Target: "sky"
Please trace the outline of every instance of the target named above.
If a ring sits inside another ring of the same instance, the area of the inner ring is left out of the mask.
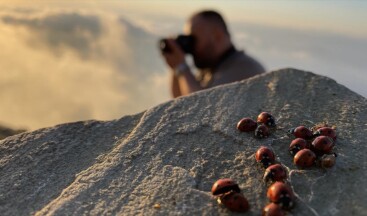
[[[23,1],[0,1],[0,125],[31,130],[67,122],[91,119],[110,120],[138,113],[171,99],[168,80],[169,71],[164,64],[157,47],[157,42],[160,38],[175,35],[181,32],[188,15],[202,9],[215,9],[221,12],[228,23],[235,45],[263,63],[268,71],[286,67],[294,67],[330,77],[367,98],[367,82],[365,54],[367,50],[367,3],[363,1],[247,1],[146,1],[140,0],[106,1]]]

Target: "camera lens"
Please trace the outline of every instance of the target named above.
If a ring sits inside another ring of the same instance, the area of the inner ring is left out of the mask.
[[[167,42],[167,39],[161,39],[159,42],[159,49],[163,52],[170,52],[170,49]]]
[[[176,41],[181,48],[184,52],[185,53],[189,53],[187,54],[193,53],[194,47],[194,37],[190,35],[179,35],[176,39]]]

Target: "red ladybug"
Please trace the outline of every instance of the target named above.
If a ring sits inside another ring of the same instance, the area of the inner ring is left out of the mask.
[[[332,154],[324,154],[320,159],[320,166],[324,168],[330,168],[335,165],[336,161],[336,159],[337,155],[334,153]]]
[[[287,177],[287,172],[283,165],[277,164],[275,164],[270,166],[265,170],[264,176],[263,178],[265,182],[270,181],[268,180],[275,181],[284,181]]]
[[[303,149],[299,151],[298,151],[294,157],[294,164],[295,164],[300,167],[304,168],[312,166],[314,163],[315,165],[316,157],[315,153],[308,149]]]
[[[333,141],[336,141],[337,135],[336,136],[336,131],[333,129],[329,127],[323,127],[318,129],[317,129],[314,134],[314,136],[327,136],[333,139]]]
[[[261,163],[262,164],[264,168],[266,168],[275,162],[275,156],[273,151],[267,147],[263,146],[261,146],[256,152],[255,157],[257,162]]]
[[[264,207],[264,208],[262,212],[262,216],[285,216],[285,213],[279,205],[274,203],[271,203]]]
[[[231,179],[227,178],[223,178],[225,179],[220,179],[215,182],[212,187],[211,191],[214,196],[216,195],[220,195],[231,191],[236,191],[234,192],[240,193],[241,191],[237,183]]]
[[[231,211],[238,212],[244,212],[249,210],[249,204],[247,200],[241,193],[236,193],[238,192],[231,191],[221,196],[220,199],[221,203],[227,208]]]
[[[270,113],[265,112],[261,112],[258,116],[257,118],[257,122],[261,124],[264,124],[269,127],[274,127],[276,126],[275,119]]]
[[[334,145],[333,139],[327,136],[317,136],[313,142],[312,141],[312,146],[316,153],[322,153],[327,154],[331,152],[335,144]]]
[[[264,138],[269,136],[270,134],[268,127],[267,127],[264,125],[260,125],[256,128],[255,132],[255,136],[258,138]]]
[[[313,137],[312,131],[304,126],[299,126],[295,128],[288,131],[289,133],[294,135],[297,138],[302,138],[306,140],[312,139]]]
[[[289,147],[289,152],[294,156],[298,151],[302,149],[309,148],[308,144],[306,140],[302,138],[298,138],[294,139],[291,143]]]
[[[287,210],[293,208],[295,204],[295,198],[294,194],[292,190],[289,186],[282,182],[276,182],[270,186],[267,192],[267,196],[271,202],[273,202],[279,204],[280,207]]]
[[[240,120],[237,124],[237,128],[239,131],[246,132],[254,131],[257,127],[257,123],[253,120],[250,118],[244,118]]]

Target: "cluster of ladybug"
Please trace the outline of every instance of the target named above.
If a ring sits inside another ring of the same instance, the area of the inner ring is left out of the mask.
[[[276,126],[274,117],[269,113],[265,112],[263,112],[258,115],[256,123],[253,119],[247,117],[240,120],[237,124],[237,129],[242,132],[250,132],[254,131],[254,133],[255,137],[260,138],[264,138],[269,136],[270,134],[270,129],[268,128],[273,128]]]
[[[284,210],[288,210],[294,207],[295,201],[295,196],[290,186],[286,183],[287,173],[285,167],[280,164],[276,164],[274,152],[267,147],[261,146],[257,151],[255,155],[256,161],[260,163],[266,170],[263,179],[266,183],[272,182],[271,186],[268,188],[267,195],[271,203],[264,207],[262,216],[280,216],[285,215]],[[215,182],[211,189],[213,196],[217,197],[218,203],[222,204],[231,211],[240,212],[246,212],[249,208],[249,204],[247,200],[243,195],[237,183],[233,179],[225,178]]]
[[[264,168],[266,168],[265,173],[263,178],[266,183],[270,181],[275,182],[268,188],[267,195],[271,203],[263,209],[263,215],[271,216],[274,215],[284,215],[283,209],[291,209],[294,205],[295,197],[291,188],[287,184],[283,183],[287,177],[286,169],[281,164],[275,164],[275,156],[272,150],[263,146],[255,153],[256,160],[261,163]],[[212,187],[212,193],[217,199],[218,203],[222,204],[230,210],[237,212],[246,212],[249,208],[249,204],[247,200],[243,195],[237,183],[234,180],[227,178],[217,180]],[[276,126],[275,119],[270,113],[263,112],[258,115],[256,122],[250,118],[244,118],[239,121],[236,128],[242,132],[250,132],[255,131],[255,137],[260,138],[264,138],[270,135],[270,128],[274,128]]]
[[[334,129],[323,124],[316,126],[311,129],[309,129],[304,126],[300,126],[295,128],[288,131],[289,134],[293,134],[295,138],[291,143],[289,147],[289,151],[294,158],[293,160],[296,165],[302,168],[312,167],[315,163],[324,168],[329,168],[335,165],[336,159],[336,154],[332,152],[335,145],[336,139],[336,132]]]
[[[262,215],[265,216],[280,216],[285,215],[284,210],[289,210],[293,208],[295,204],[295,196],[290,186],[286,183],[287,177],[287,171],[285,167],[278,163],[276,163],[275,156],[274,152],[269,148],[262,145],[256,152],[255,157],[256,161],[262,165],[266,169],[263,177],[264,183],[273,182],[270,186],[267,191],[267,196],[271,203],[264,207]]]
[[[289,147],[289,151],[294,158],[294,163],[299,167],[304,168],[309,167],[317,163],[322,167],[332,167],[335,163],[336,154],[332,152],[336,139],[336,133],[334,129],[325,125],[317,125],[311,129],[301,126],[295,128],[288,131],[288,133],[294,135],[295,139],[291,143]],[[255,157],[256,161],[265,169],[263,180],[267,183],[272,182],[267,191],[267,196],[271,203],[263,207],[262,216],[280,216],[285,215],[285,211],[292,209],[294,207],[296,198],[287,180],[287,171],[284,166],[276,162],[274,153],[269,147],[261,146],[256,152]],[[234,180],[227,178],[217,180],[212,187],[212,193],[217,199],[218,203],[222,204],[230,210],[237,212],[246,212],[249,208],[249,204],[247,200],[243,195],[237,183]],[[275,118],[269,113],[263,112],[258,115],[256,122],[250,118],[243,118],[237,124],[237,129],[242,132],[250,132],[255,131],[255,137],[260,138],[269,137],[271,129],[276,127]]]

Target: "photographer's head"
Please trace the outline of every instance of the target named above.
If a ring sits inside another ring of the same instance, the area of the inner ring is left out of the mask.
[[[196,13],[192,16],[185,27],[185,33],[188,35],[192,35],[195,39],[194,49],[193,53],[193,57],[196,67],[201,69],[208,68],[213,68],[218,62],[220,58],[232,45],[230,38],[230,35],[225,22],[221,15],[217,11],[207,10]]]

